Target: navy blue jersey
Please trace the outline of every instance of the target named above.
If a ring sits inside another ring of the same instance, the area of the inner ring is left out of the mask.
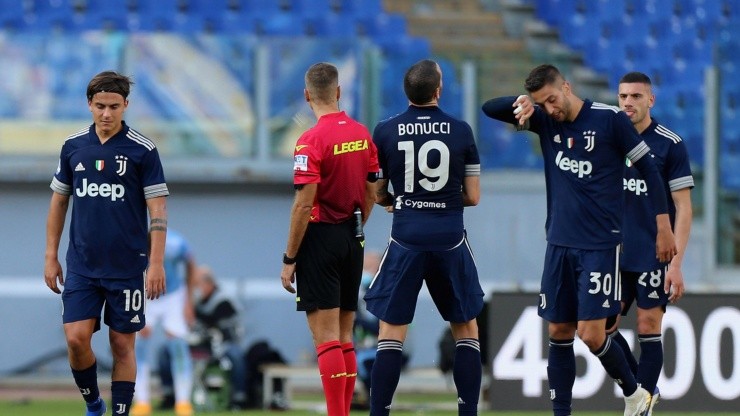
[[[547,240],[552,244],[574,248],[598,250],[616,247],[622,240],[623,193],[622,184],[625,157],[629,158],[645,174],[650,174],[648,181],[660,182],[659,173],[650,159],[643,157],[649,153],[649,146],[642,140],[627,116],[616,107],[584,100],[582,108],[572,122],[559,122],[548,116],[542,108],[535,106],[534,113],[528,120],[529,130],[538,134],[544,160],[547,195],[547,215],[546,224]],[[519,122],[514,118],[512,106],[517,97],[499,97],[484,103],[483,110],[489,117],[514,124]],[[665,197],[659,198],[655,194],[651,199],[655,208],[651,212],[666,212]]]
[[[480,175],[480,161],[471,128],[466,122],[456,119],[435,106],[427,107],[410,106],[405,112],[381,122],[376,126],[373,136],[377,149],[380,168],[380,178],[389,180],[395,197],[393,221],[391,235],[396,240],[428,249],[456,245],[462,240],[464,232],[462,187],[465,176]]]
[[[70,228],[70,240],[66,258],[68,271],[89,277],[102,278],[125,278],[140,275],[146,268],[148,261],[148,235],[146,199],[169,195],[158,152],[153,142],[128,126],[124,123],[121,131],[101,145],[93,125],[67,138],[62,148],[58,167],[50,186],[53,191],[63,195],[71,195],[73,201]]]
[[[655,257],[655,248],[657,229],[654,214],[648,196],[649,188],[639,171],[628,160],[623,183],[625,198],[624,239],[624,252],[622,258],[622,269],[627,271],[646,272],[660,269],[662,265]],[[675,207],[670,192],[693,187],[694,183],[686,147],[680,136],[654,121],[641,135],[651,150],[651,155],[659,170],[664,181],[671,223],[675,221]]]

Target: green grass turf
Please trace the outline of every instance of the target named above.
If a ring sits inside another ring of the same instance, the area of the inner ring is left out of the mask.
[[[84,414],[81,400],[22,400],[18,401],[6,400],[0,402],[0,415],[7,416],[79,416]],[[267,411],[252,410],[237,412],[203,412],[198,414],[216,416],[232,416],[237,415],[250,416],[261,415],[271,413],[277,416],[316,416],[322,414],[316,411],[309,410]],[[393,411],[391,415],[408,416],[421,416],[425,415],[444,416],[455,416],[457,411],[438,411],[421,408],[417,410],[399,411]],[[538,412],[503,412],[483,411],[480,416],[547,416],[552,413],[546,411]],[[660,412],[660,416],[698,416],[704,413],[674,412]],[[622,415],[622,411],[612,412],[589,412],[589,416],[615,416]],[[740,413],[713,413],[712,416],[740,416]],[[155,412],[151,416],[173,416],[173,412]],[[368,411],[353,411],[351,415],[367,415]],[[110,408],[107,414],[110,415]]]

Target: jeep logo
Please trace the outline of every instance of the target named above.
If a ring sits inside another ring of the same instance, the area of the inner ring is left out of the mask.
[[[117,184],[101,183],[103,184],[92,183],[88,183],[87,178],[83,178],[82,183],[82,189],[76,187],[75,192],[78,197],[86,197],[84,196],[110,198],[112,202],[123,197],[125,193],[125,189],[123,185]]]
[[[580,161],[568,158],[569,157],[563,157],[563,151],[559,151],[556,157],[555,162],[558,167],[559,168],[564,171],[569,171],[573,173],[578,175],[579,178],[583,178],[584,176],[589,175],[592,171],[592,165],[590,161]]]
[[[634,193],[639,196],[639,195],[647,193],[647,185],[645,180],[632,178],[630,179],[623,178],[623,189]]]

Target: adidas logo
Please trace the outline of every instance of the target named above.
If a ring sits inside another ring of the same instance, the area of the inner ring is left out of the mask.
[[[610,302],[609,304],[608,298],[602,305],[602,307],[607,308],[611,307],[610,306]]]
[[[139,317],[138,314],[134,316],[130,321],[131,323],[135,323],[137,324],[141,322]]]
[[[459,405],[460,404],[464,405],[465,404],[464,400],[460,397],[459,396],[457,401]]]
[[[659,299],[659,296],[655,290],[648,295],[648,298],[657,299]]]
[[[75,171],[85,171],[85,169],[81,162],[79,162],[75,168]]]
[[[391,409],[391,405],[390,404],[386,406],[385,405],[385,409],[390,410]]]

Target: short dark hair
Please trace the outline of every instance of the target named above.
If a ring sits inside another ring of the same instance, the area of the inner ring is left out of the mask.
[[[305,84],[311,95],[314,100],[324,103],[331,103],[336,96],[336,89],[338,85],[338,69],[333,64],[322,62],[313,65],[308,69],[305,75]]]
[[[530,93],[538,91],[544,87],[544,86],[553,84],[559,80],[564,79],[557,67],[550,64],[543,64],[532,69],[525,81],[524,88]]]
[[[649,76],[641,72],[634,71],[626,74],[620,79],[619,83],[641,83],[649,85],[652,85],[651,78],[650,80]]]
[[[134,83],[130,78],[114,71],[103,71],[92,78],[88,85],[86,94],[89,101],[91,101],[94,95],[100,92],[108,92],[120,94],[125,100],[128,97],[131,87]]]
[[[407,97],[411,103],[419,105],[429,103],[434,99],[435,93],[441,83],[441,76],[436,61],[426,59],[418,62],[411,66],[407,71],[404,77],[404,90]]]

